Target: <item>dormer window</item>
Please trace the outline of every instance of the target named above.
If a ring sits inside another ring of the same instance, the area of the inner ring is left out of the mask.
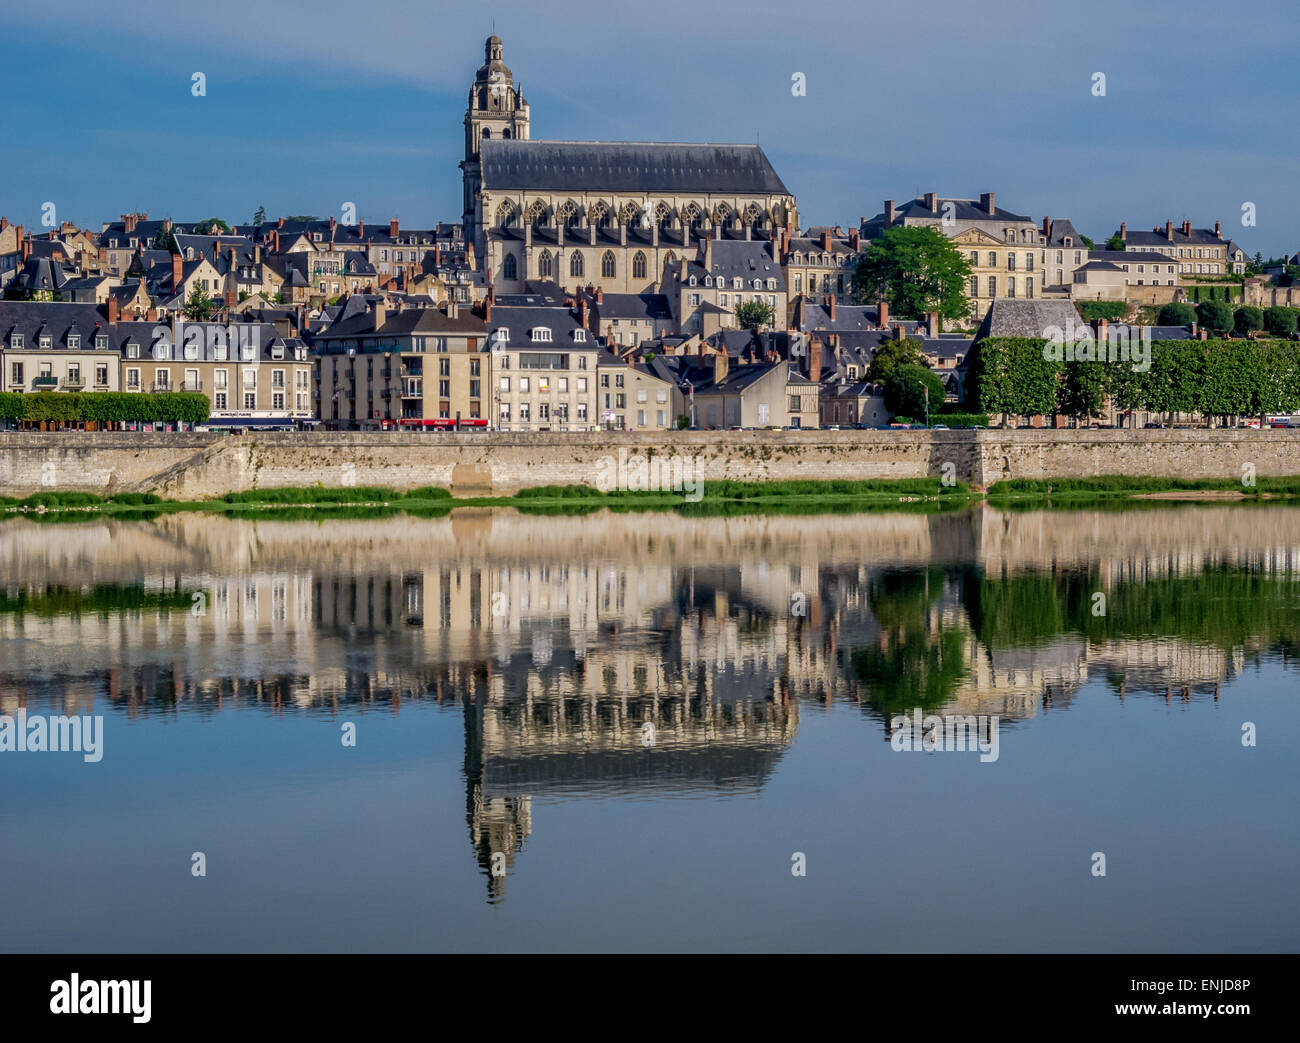
[[[503,348],[508,342],[510,338],[510,333],[508,328],[504,327],[499,327],[494,332],[491,339],[493,346]]]
[[[95,348],[98,350],[103,350],[108,348],[108,341],[107,334],[96,334],[95,341]]]
[[[132,341],[127,343],[126,347],[127,357],[130,359],[140,359],[140,345],[136,342]]]
[[[549,342],[553,339],[550,328],[544,327],[536,327],[531,330],[531,340],[535,342]]]
[[[76,333],[70,333],[68,336],[68,346],[69,350],[79,350],[80,346],[80,335]]]
[[[194,260],[194,251],[193,247],[187,247],[185,253],[186,260]]]
[[[11,348],[16,349],[20,349],[24,347],[24,334],[15,332],[11,334]]]
[[[697,285],[697,280],[696,276],[692,275],[689,279],[689,285],[693,287]]]
[[[771,278],[767,279],[767,290],[776,290],[776,280]]]
[[[586,330],[581,328],[573,330],[573,338],[575,342],[586,342]]]
[[[51,338],[49,334],[41,334],[38,343],[40,349],[45,350],[51,348]]]
[[[1068,236],[1064,238],[1064,246],[1068,247],[1072,246],[1072,237]]]
[[[740,290],[738,289],[743,289],[743,279],[740,277],[734,277],[732,285],[733,289]]]
[[[281,344],[274,344],[271,348],[271,356],[273,360],[283,360],[284,356],[284,346]]]

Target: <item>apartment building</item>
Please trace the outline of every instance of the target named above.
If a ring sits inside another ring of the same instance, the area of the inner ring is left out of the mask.
[[[585,326],[587,307],[583,298],[576,310],[563,306],[490,307],[487,322],[492,363],[495,427],[502,431],[590,431],[599,425],[597,406],[598,360],[602,354],[598,342]]]
[[[486,348],[486,326],[482,318],[450,301],[445,308],[396,308],[380,302],[369,308],[362,297],[350,297],[335,322],[314,338],[319,374],[317,398],[321,422],[332,429],[371,428],[445,429],[486,428],[490,424],[492,359]]]
[[[608,352],[601,352],[597,360],[598,400],[600,426],[605,429],[662,431],[676,428],[677,417],[683,413],[683,396],[673,381],[656,374],[646,366],[633,364]]]
[[[120,389],[117,349],[118,331],[108,322],[108,307],[87,303],[20,301],[0,301],[0,392],[76,391],[116,391]]]

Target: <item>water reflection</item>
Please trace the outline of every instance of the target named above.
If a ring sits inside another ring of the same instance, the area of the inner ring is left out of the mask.
[[[1119,699],[1212,700],[1251,663],[1270,656],[1290,666],[1300,643],[1300,513],[1293,508],[1187,507],[1155,512],[1013,512],[977,508],[953,514],[704,518],[628,513],[562,519],[469,509],[434,519],[243,521],[187,513],[127,524],[103,520],[51,529],[16,519],[0,526],[0,708],[88,713],[106,706],[131,718],[253,707],[279,714],[337,714],[373,708],[399,713],[405,700],[432,700],[463,717],[466,818],[473,850],[494,901],[531,833],[534,799],[613,794],[629,797],[761,791],[796,738],[801,706],[856,705],[887,741],[891,715],[915,710],[998,716],[1006,726],[1068,707],[1083,684],[1101,679]]]

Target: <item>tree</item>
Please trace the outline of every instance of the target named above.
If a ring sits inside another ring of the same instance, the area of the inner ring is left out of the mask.
[[[171,229],[165,226],[160,226],[152,242],[152,248],[158,250],[162,250],[172,253],[179,252],[177,246],[174,233]]]
[[[1080,241],[1082,242],[1086,249],[1091,250],[1095,249],[1095,241],[1088,236],[1080,235]]]
[[[921,342],[912,339],[887,341],[877,349],[866,372],[866,380],[882,384],[889,379],[899,367],[907,365],[915,366],[923,364]]]
[[[1162,306],[1158,312],[1157,325],[1164,326],[1189,326],[1197,321],[1197,314],[1195,308],[1188,304],[1175,302]]]
[[[1198,323],[1207,330],[1222,334],[1233,327],[1233,316],[1232,309],[1225,303],[1211,300],[1200,303],[1197,307]]]
[[[290,215],[285,218],[286,221],[308,223],[317,221],[320,219],[315,215],[304,215]]]
[[[183,307],[183,312],[187,318],[197,321],[206,321],[211,315],[215,307],[215,302],[201,286],[196,284],[192,290]]]
[[[738,324],[743,328],[754,330],[773,324],[775,316],[774,308],[761,300],[752,300],[736,305],[735,314]]]
[[[854,291],[861,302],[872,304],[883,296],[900,318],[920,319],[932,311],[944,318],[957,319],[969,316],[969,304],[964,290],[971,270],[967,260],[954,244],[937,229],[930,226],[903,226],[888,229],[872,242],[859,263],[853,279]]]
[[[1297,331],[1297,313],[1295,309],[1277,306],[1266,308],[1263,313],[1264,327],[1271,335],[1281,337],[1289,337]]]
[[[1003,424],[1012,416],[1026,417],[1049,414],[1056,408],[1061,364],[1050,357],[1047,340],[1026,338],[987,338],[977,343],[973,351],[972,370],[966,384],[972,412],[1003,415]]]
[[[1238,308],[1233,317],[1233,327],[1236,333],[1245,336],[1263,329],[1264,325],[1263,314],[1260,308],[1247,305]]]
[[[897,368],[885,383],[885,405],[895,414],[905,414],[915,417],[925,417],[927,413],[926,391],[928,390],[928,413],[936,413],[944,400],[944,389],[942,381],[926,367],[918,365],[904,365]]]
[[[194,229],[195,235],[213,235],[218,233],[228,234],[231,230],[228,224],[221,219],[216,217],[212,217],[197,224]]]
[[[1075,425],[1103,415],[1103,410],[1110,388],[1110,377],[1116,367],[1101,361],[1076,361],[1063,362],[1063,374],[1058,393],[1057,411],[1074,419]]]
[[[1114,233],[1108,240],[1106,244],[1106,250],[1111,251],[1123,251],[1125,248],[1125,240],[1121,237],[1119,233]]]
[[[259,205],[252,218],[252,224],[254,228],[260,227],[264,222],[266,218],[266,212],[264,207]]]

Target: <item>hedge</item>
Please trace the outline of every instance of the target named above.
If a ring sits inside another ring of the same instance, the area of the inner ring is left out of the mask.
[[[210,403],[206,396],[200,393],[166,392],[151,393],[93,392],[38,392],[34,393],[0,393],[0,419],[16,422],[79,422],[92,421],[102,423],[163,422],[205,423],[209,417]]]

